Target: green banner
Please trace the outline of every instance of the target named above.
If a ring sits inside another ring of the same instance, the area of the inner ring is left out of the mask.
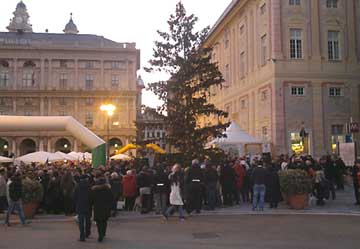
[[[96,168],[100,166],[105,166],[106,164],[106,143],[105,143],[95,147],[92,151],[92,165],[95,169]]]

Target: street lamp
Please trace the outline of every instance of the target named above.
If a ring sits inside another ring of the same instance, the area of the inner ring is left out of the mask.
[[[107,161],[109,161],[110,155],[110,147],[109,143],[110,137],[110,119],[113,115],[116,108],[114,105],[110,104],[104,104],[100,106],[100,110],[104,112],[106,112],[107,116]]]

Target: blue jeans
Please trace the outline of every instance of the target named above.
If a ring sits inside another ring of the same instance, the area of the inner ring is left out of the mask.
[[[164,214],[165,217],[169,217],[172,212],[175,211],[176,207],[178,208],[179,216],[179,218],[182,218],[186,217],[184,215],[184,210],[182,205],[176,205],[178,206],[172,205],[166,210],[166,212]]]
[[[5,224],[10,224],[9,221],[10,216],[14,210],[16,210],[19,216],[21,223],[24,225],[26,222],[24,214],[22,205],[22,201],[21,200],[15,201],[10,200],[10,201],[6,217]]]
[[[258,207],[261,209],[265,208],[264,207],[264,203],[265,195],[266,188],[264,184],[259,185],[255,184],[253,187],[253,207],[254,209]]]
[[[80,239],[84,240],[84,239],[90,235],[91,231],[91,215],[89,214],[78,214],[78,218],[79,224],[78,222],[80,233]]]

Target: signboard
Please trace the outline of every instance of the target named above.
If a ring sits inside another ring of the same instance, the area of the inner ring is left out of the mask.
[[[353,166],[354,164],[356,154],[355,149],[356,149],[355,144],[356,143],[339,143],[339,155],[343,160],[346,166]]]
[[[263,144],[262,145],[262,152],[265,153],[271,153],[271,147],[269,143],[265,143]]]
[[[353,133],[358,133],[360,129],[359,124],[358,122],[351,122],[350,125],[350,132]]]

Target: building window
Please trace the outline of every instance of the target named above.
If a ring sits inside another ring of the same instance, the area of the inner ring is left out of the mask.
[[[244,33],[244,29],[245,29],[244,25],[241,25],[240,30],[240,35],[243,35]]]
[[[340,87],[330,87],[329,90],[329,96],[343,96],[342,93],[342,88]]]
[[[86,97],[85,103],[86,101],[86,105],[91,106],[93,105],[94,101],[94,99],[90,97],[88,97],[87,99]]]
[[[296,6],[300,6],[300,0],[289,0],[289,5]]]
[[[229,30],[227,30],[225,31],[224,40],[224,45],[226,50],[229,46],[229,41],[230,43],[229,38],[229,32],[230,34]]]
[[[120,79],[119,75],[112,75],[111,82],[111,86],[114,87],[119,87],[119,83]]]
[[[8,87],[9,83],[9,73],[6,71],[2,71],[4,72],[0,72],[0,88],[4,88]]]
[[[268,129],[265,125],[263,128],[262,126],[262,137],[265,141],[267,139],[268,135]]]
[[[263,15],[266,13],[266,3],[264,3],[260,8],[260,14]]]
[[[245,77],[245,71],[246,61],[245,52],[242,52],[240,55],[240,77],[243,78]]]
[[[85,64],[85,68],[88,69],[93,69],[94,67],[94,61],[86,61]]]
[[[327,8],[337,8],[338,2],[338,0],[327,0],[326,3]]]
[[[328,31],[328,56],[329,60],[340,60],[339,43],[339,32],[337,31]]]
[[[265,90],[261,92],[261,101],[266,101],[267,99],[267,91]]]
[[[225,81],[227,86],[230,86],[231,85],[230,78],[230,65],[228,64],[226,64],[225,69]]]
[[[27,97],[27,98],[24,99],[25,106],[26,105],[30,106],[29,105],[31,106],[33,103],[33,102],[32,98]]]
[[[32,116],[32,111],[26,110],[24,112],[25,117],[26,116]]]
[[[304,87],[291,87],[291,95],[296,96],[303,96],[305,95],[305,91]]]
[[[35,86],[35,76],[34,72],[31,72],[27,71],[23,73],[22,87],[23,86],[25,88],[30,88]]]
[[[343,125],[336,124],[331,126],[331,143],[333,152],[335,152],[337,145],[337,143],[344,143],[345,141],[344,129],[344,125]]]
[[[67,61],[65,60],[60,60],[60,67],[63,68],[67,68]]]
[[[266,65],[267,57],[267,48],[266,44],[267,40],[266,37],[267,39],[266,35],[265,35],[261,37],[261,66]]]
[[[301,59],[302,57],[302,30],[300,29],[290,29],[290,58],[295,59]]]
[[[60,97],[62,98],[59,98],[59,105],[64,106],[66,105],[66,99],[64,97]]]
[[[4,106],[5,104],[5,98],[0,98],[0,106]]]
[[[112,61],[112,65],[111,63],[112,67],[112,69],[119,69],[120,67],[120,62],[118,61]]]
[[[85,89],[90,90],[93,88],[93,82],[94,80],[93,75],[89,74],[86,74],[85,83]]]
[[[60,89],[66,89],[67,85],[67,73],[61,73],[60,76]]]
[[[246,101],[245,100],[241,100],[241,109],[245,109],[246,107]]]
[[[85,125],[88,126],[88,127],[93,125],[93,113],[91,112],[87,112],[85,115]]]

